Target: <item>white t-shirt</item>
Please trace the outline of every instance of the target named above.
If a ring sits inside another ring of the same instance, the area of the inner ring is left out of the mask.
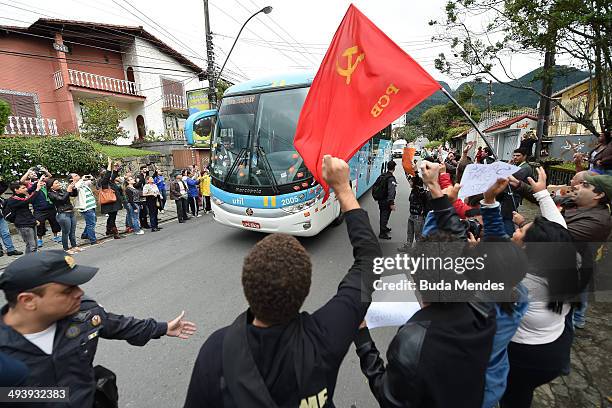
[[[56,334],[56,323],[53,323],[50,327],[43,331],[36,333],[28,334],[24,334],[24,337],[33,344],[35,345],[48,355],[52,354],[55,332]]]
[[[548,285],[545,278],[527,274],[522,282],[527,288],[529,292],[529,305],[526,313],[521,321],[517,331],[512,339],[512,342],[524,344],[538,345],[551,343],[560,337],[565,328],[565,317],[570,310],[570,306],[567,302],[563,306],[561,315],[548,309],[548,301],[544,301],[548,295]],[[537,301],[532,301],[532,299],[537,299]]]

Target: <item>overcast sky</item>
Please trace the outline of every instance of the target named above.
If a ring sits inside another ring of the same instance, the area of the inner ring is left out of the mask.
[[[317,69],[336,29],[351,2],[344,0],[209,0],[211,27],[213,33],[218,66],[222,64],[241,25],[252,13],[267,5],[273,6],[273,12],[268,15],[260,14],[249,22],[233,52],[226,68],[227,74],[237,81],[278,72],[285,72],[297,69]],[[52,1],[22,0],[0,0],[0,25],[28,25],[17,20],[32,22],[41,17],[48,17],[91,21],[125,25],[142,25],[153,34],[177,49],[202,67],[206,66],[205,59],[203,2],[199,0],[182,0],[162,1],[140,0],[125,0],[56,0]],[[454,88],[460,83],[440,73],[434,67],[433,62],[438,53],[450,50],[445,44],[434,43],[430,40],[436,30],[427,24],[432,19],[443,19],[446,0],[354,0],[355,5],[429,72],[434,78],[450,82]],[[540,58],[536,56],[515,56],[504,61],[514,76],[520,76],[540,66]],[[130,4],[136,7],[143,15],[131,8]],[[158,25],[153,24],[144,15],[155,21]],[[176,39],[162,29],[171,33]]]

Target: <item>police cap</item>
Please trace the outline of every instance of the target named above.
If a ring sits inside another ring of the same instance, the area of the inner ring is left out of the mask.
[[[76,265],[74,259],[65,252],[61,250],[50,250],[46,251],[41,251],[24,255],[7,266],[3,272],[0,272],[0,288],[4,291],[25,291],[49,283],[58,283],[73,286],[80,285],[85,283],[92,279],[97,272],[98,268],[80,265]]]

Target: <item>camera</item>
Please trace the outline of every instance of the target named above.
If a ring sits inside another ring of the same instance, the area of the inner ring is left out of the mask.
[[[92,175],[88,174],[86,175],[85,175],[82,177],[84,181],[85,180],[92,180],[95,178]]]
[[[470,218],[462,220],[461,221],[464,226],[466,230],[466,233],[472,233],[474,237],[478,238],[479,237],[481,233],[483,228],[481,224],[479,223],[477,219],[473,218]]]
[[[34,173],[36,179],[40,179],[47,174],[47,169],[41,165],[37,165],[29,169],[29,171]]]

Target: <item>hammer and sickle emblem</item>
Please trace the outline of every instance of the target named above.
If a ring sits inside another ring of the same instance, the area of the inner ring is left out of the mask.
[[[347,57],[347,68],[342,68],[336,60],[337,72],[341,75],[346,77],[346,84],[349,85],[351,80],[351,77],[358,64],[366,58],[364,52],[358,55],[355,61],[353,61],[353,54],[358,54],[359,50],[358,46],[354,46],[345,50],[342,55],[343,57]]]

